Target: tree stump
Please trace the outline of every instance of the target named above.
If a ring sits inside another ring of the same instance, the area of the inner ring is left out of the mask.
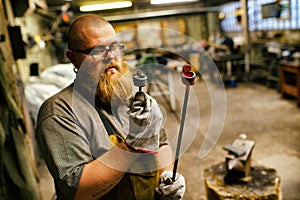
[[[275,169],[260,165],[253,165],[250,172],[248,176],[241,179],[232,179],[227,176],[227,171],[225,163],[221,163],[204,170],[204,178],[206,190],[207,198],[209,200],[273,200],[281,200],[280,187],[280,178],[277,173]]]

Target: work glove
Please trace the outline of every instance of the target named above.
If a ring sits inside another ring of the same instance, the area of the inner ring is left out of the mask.
[[[134,96],[129,99],[128,104],[129,109],[128,113],[129,117],[129,133],[125,140],[128,145],[136,150],[141,152],[152,153],[157,153],[159,146],[159,135],[162,128],[163,119],[163,115],[155,99],[145,93],[139,90]]]
[[[156,196],[158,200],[179,200],[183,199],[186,187],[185,184],[185,180],[183,176],[177,172],[176,175],[174,183],[172,180],[173,172],[168,170],[167,170],[163,172],[162,173],[160,177],[159,185],[155,190]]]

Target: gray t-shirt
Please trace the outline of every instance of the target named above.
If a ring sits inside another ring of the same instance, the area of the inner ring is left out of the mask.
[[[83,169],[86,164],[92,161],[110,149],[110,142],[108,134],[104,125],[95,107],[83,96],[75,90],[73,84],[72,84],[44,102],[40,109],[36,129],[37,139],[43,156],[50,172],[54,179],[56,191],[57,199],[73,199],[76,192]],[[168,142],[167,137],[164,131],[161,131],[160,140],[160,145],[167,144]]]

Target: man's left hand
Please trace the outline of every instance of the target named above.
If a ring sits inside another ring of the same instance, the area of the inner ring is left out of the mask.
[[[176,177],[174,183],[172,180],[173,172],[168,170],[167,170],[163,172],[162,173],[160,177],[160,182],[159,186],[155,189],[157,197],[160,200],[179,200],[183,199],[186,187],[184,178],[181,174],[177,173],[176,172]]]
[[[163,122],[163,115],[155,99],[149,95],[144,92],[138,91],[133,97],[129,99],[128,103],[129,111],[128,110],[129,118],[129,133],[125,139],[127,144],[134,149],[141,152],[156,153],[158,152],[159,146],[160,132],[162,128]]]

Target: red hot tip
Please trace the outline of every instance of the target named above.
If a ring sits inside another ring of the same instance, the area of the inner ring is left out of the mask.
[[[195,80],[196,76],[195,72],[191,71],[191,66],[189,64],[185,64],[183,67],[181,75],[181,77],[183,84],[188,85],[193,85],[195,84]]]

